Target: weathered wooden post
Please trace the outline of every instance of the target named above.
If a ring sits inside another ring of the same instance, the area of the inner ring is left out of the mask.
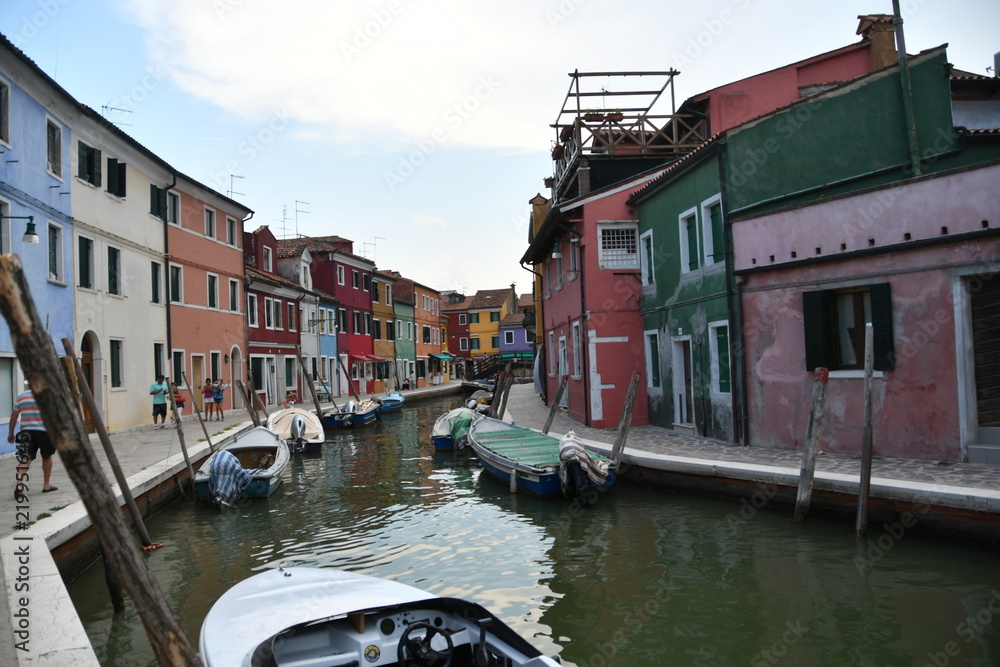
[[[567,386],[569,377],[568,375],[564,375],[562,378],[559,386],[551,404],[548,416],[541,432],[544,434],[548,434],[558,409],[561,398]]]
[[[137,549],[114,496],[90,445],[86,429],[71,396],[53,344],[35,309],[19,258],[12,255],[0,256],[0,311],[6,319],[16,354],[28,380],[46,427],[69,477],[74,484],[85,507],[106,555],[134,603],[159,664],[197,666],[202,664],[164,598],[160,586]]]
[[[816,445],[823,420],[826,394],[829,376],[829,372],[827,368],[820,367],[815,370],[813,397],[803,454],[801,470],[794,515],[794,521],[803,521],[809,509],[814,478],[816,455]]]
[[[182,371],[181,373],[182,379],[190,394],[191,394],[193,406],[204,434],[209,445],[210,450],[213,454],[215,450],[214,448],[206,426],[200,410],[198,407],[195,395],[186,377],[186,374]],[[193,483],[193,474],[192,476],[192,485]]]
[[[264,422],[269,418],[269,414],[262,400],[255,390],[254,388],[253,377],[252,373],[248,372],[248,376],[247,391],[250,396],[254,406],[255,412],[259,408],[264,415]]]
[[[867,322],[865,332],[865,371],[864,394],[864,423],[858,505],[856,520],[856,534],[859,538],[865,534],[868,518],[868,504],[870,493],[871,471],[873,455],[873,431],[872,422],[873,418],[872,393],[873,363],[873,325]]]
[[[359,394],[342,359],[338,355],[338,362],[347,380],[348,385],[357,403],[360,405],[361,401]]]
[[[244,400],[245,407],[251,419],[255,426],[261,426],[260,420],[256,410],[256,408],[247,388],[241,379],[236,379],[234,382]]]
[[[318,396],[313,383],[311,375],[308,373],[304,359],[301,353],[301,348],[297,346],[296,351],[300,366],[305,377],[308,383],[308,386],[315,405],[317,417],[322,418],[323,415]]]
[[[611,453],[611,460],[617,465],[620,461],[631,424],[631,418],[640,375],[637,371],[633,371],[631,377],[622,414]]]

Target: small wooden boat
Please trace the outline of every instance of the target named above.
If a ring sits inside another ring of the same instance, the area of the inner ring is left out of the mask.
[[[482,463],[484,471],[499,480],[508,483],[512,491],[519,490],[541,497],[557,497],[561,495],[575,501],[590,504],[596,501],[599,493],[605,491],[613,485],[616,475],[614,463],[601,455],[589,452],[571,431],[562,440],[530,429],[492,418],[482,417],[472,424],[468,437],[470,445]]]
[[[340,408],[324,412],[321,420],[324,427],[346,427],[362,425],[374,422],[380,415],[381,404],[375,400],[368,399],[359,403],[352,400],[347,402]]]
[[[380,398],[381,406],[381,412],[385,412],[397,410],[401,408],[404,402],[404,396],[398,392],[393,392]]]
[[[431,433],[431,440],[436,450],[449,450],[454,448],[457,442],[459,448],[467,446],[467,436],[472,423],[479,417],[476,411],[468,408],[456,408],[443,414],[436,420]]]
[[[276,412],[270,415],[267,422],[267,428],[275,433],[287,443],[291,451],[298,452],[315,453],[321,451],[325,436],[323,425],[320,419],[312,412],[303,408],[294,406]]]
[[[281,483],[281,478],[290,458],[288,446],[277,434],[264,427],[256,427],[237,436],[209,457],[196,473],[194,478],[196,495],[200,501],[225,503],[230,504],[239,498],[266,498],[273,494]]]
[[[553,667],[560,663],[544,655],[495,616],[478,604],[455,598],[443,598],[401,583],[333,569],[293,567],[267,570],[234,585],[217,600],[204,619],[200,634],[200,655],[207,667],[262,665],[309,667],[348,665],[505,665],[531,667]]]

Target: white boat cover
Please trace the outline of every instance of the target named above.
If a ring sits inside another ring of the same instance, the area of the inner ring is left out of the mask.
[[[258,469],[248,470],[243,467],[235,455],[225,450],[220,450],[213,455],[209,467],[209,486],[210,494],[213,498],[217,497],[227,504],[235,501],[249,484],[252,476]]]
[[[260,643],[286,629],[300,624],[359,611],[377,609],[386,606],[432,599],[436,596],[407,585],[364,575],[329,569],[295,567],[269,570],[249,578],[233,586],[216,601],[203,622],[200,637],[200,653],[208,667],[249,664],[249,656]]]
[[[559,457],[561,462],[578,461],[592,483],[598,487],[603,487],[606,482],[609,473],[608,460],[595,459],[572,430],[565,434],[560,441],[559,450]]]
[[[322,422],[314,413],[299,407],[291,407],[274,413],[268,419],[267,428],[277,434],[283,440],[294,440],[293,427],[297,416],[305,426],[301,436],[303,442],[323,442],[325,438]]]

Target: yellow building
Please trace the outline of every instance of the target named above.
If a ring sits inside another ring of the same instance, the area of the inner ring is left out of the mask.
[[[510,313],[516,311],[518,298],[513,285],[507,288],[495,290],[481,290],[477,292],[472,301],[468,311],[469,321],[469,329],[470,353],[473,358],[499,353],[500,341],[500,334],[499,330],[500,322]]]
[[[372,330],[374,355],[385,361],[375,361],[375,376],[374,389],[375,393],[387,393],[399,388],[402,380],[394,377],[394,370],[396,331],[396,321],[394,313],[393,284],[397,279],[389,274],[376,271],[372,277]]]

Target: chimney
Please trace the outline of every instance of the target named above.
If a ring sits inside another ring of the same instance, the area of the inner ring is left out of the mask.
[[[898,63],[898,57],[896,52],[893,17],[886,14],[859,15],[859,24],[857,33],[870,42],[869,53],[869,72],[875,71]]]

